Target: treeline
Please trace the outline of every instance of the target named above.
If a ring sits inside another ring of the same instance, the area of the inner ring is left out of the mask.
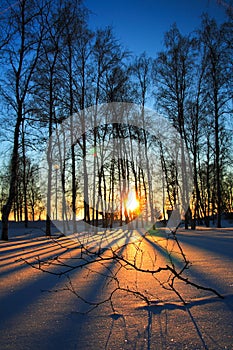
[[[38,185],[39,181],[40,156],[48,145],[47,160],[48,166],[46,179],[47,193],[46,204],[47,226],[46,233],[50,235],[50,219],[72,219],[75,225],[77,215],[82,215],[85,221],[98,225],[101,217],[102,225],[113,225],[114,219],[122,222],[130,219],[121,193],[128,196],[131,186],[139,203],[140,215],[151,221],[158,217],[166,220],[167,210],[173,210],[179,201],[179,185],[176,165],[157,138],[147,132],[150,118],[144,118],[144,108],[149,104],[154,106],[155,111],[164,115],[170,121],[189,152],[193,171],[193,189],[187,217],[191,218],[194,227],[197,220],[204,220],[207,226],[211,216],[217,217],[217,227],[221,226],[222,213],[232,211],[232,201],[233,181],[231,164],[232,130],[231,119],[232,115],[233,81],[232,51],[233,33],[232,12],[228,9],[225,23],[219,24],[204,14],[199,30],[184,36],[174,24],[164,36],[163,50],[154,57],[149,57],[143,52],[138,58],[126,51],[110,27],[91,30],[89,23],[89,11],[81,1],[22,0],[9,6],[8,2],[2,2],[0,31],[1,73],[1,141],[10,140],[11,147],[7,152],[8,164],[3,165],[1,173],[1,183],[2,239],[8,239],[8,220],[11,214],[16,221],[43,218],[44,210]],[[106,124],[104,120],[101,127],[96,113],[92,114],[92,129],[88,129],[84,110],[89,107],[111,102],[140,104],[142,124],[137,128],[126,124],[124,119],[122,124]],[[52,154],[52,136],[66,118],[77,115],[82,132],[78,140],[71,131],[69,144],[64,151],[69,158],[61,157],[55,165]],[[160,164],[163,176],[159,181],[158,169],[150,165],[151,156]],[[115,140],[117,147],[111,151],[118,153],[117,157],[106,150],[109,140]],[[61,195],[61,206],[53,205],[58,199],[58,190]],[[143,166],[136,166],[142,154],[144,162]],[[161,195],[158,204],[158,188],[160,183]],[[93,158],[89,159],[91,149]],[[120,203],[116,209],[114,203]]]

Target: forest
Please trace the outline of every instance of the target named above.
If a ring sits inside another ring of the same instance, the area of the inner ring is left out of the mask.
[[[46,235],[51,236],[51,220],[63,223],[64,231],[70,229],[69,222],[74,232],[79,219],[95,227],[110,228],[135,221],[136,225],[167,221],[172,213],[177,212],[187,228],[202,223],[208,227],[213,220],[217,227],[221,227],[223,217],[232,215],[233,206],[232,133],[233,91],[233,13],[227,10],[225,23],[220,23],[203,13],[201,27],[184,36],[175,23],[164,33],[163,48],[155,57],[149,57],[145,51],[137,57],[125,49],[114,33],[114,28],[109,27],[92,30],[90,24],[90,12],[81,0],[22,0],[10,6],[5,0],[1,3],[0,40],[0,118],[1,122],[0,207],[2,215],[2,240],[8,240],[8,225],[10,220],[23,221],[46,220]]]

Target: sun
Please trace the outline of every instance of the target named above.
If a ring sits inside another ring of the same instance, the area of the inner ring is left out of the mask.
[[[130,190],[128,194],[128,197],[126,203],[126,208],[127,210],[132,212],[136,210],[139,206],[139,202],[136,197],[136,192],[132,190]]]

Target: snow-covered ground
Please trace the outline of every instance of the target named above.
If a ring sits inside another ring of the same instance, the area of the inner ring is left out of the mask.
[[[80,262],[80,243],[73,236],[60,238],[55,240],[44,237],[44,223],[29,223],[29,228],[25,229],[22,224],[10,224],[10,242],[0,242],[0,349],[34,350],[111,349],[115,350],[126,349],[149,349],[153,350],[178,349],[207,349],[212,350],[233,349],[233,228],[213,229],[208,229],[200,227],[195,231],[180,229],[177,234],[187,258],[193,263],[185,275],[191,280],[201,285],[213,288],[223,295],[224,299],[219,298],[211,292],[197,289],[187,285],[180,281],[175,285],[187,303],[185,307],[175,293],[164,289],[158,283],[167,279],[166,272],[153,276],[122,267],[118,272],[120,287],[138,290],[150,296],[155,301],[149,306],[134,295],[119,290],[113,295],[114,313],[108,301],[87,314],[90,306],[82,301],[75,293],[89,301],[97,302],[107,299],[113,287],[106,275],[113,275],[119,267],[115,260],[109,260],[91,265],[91,270],[84,269],[76,269],[69,273],[69,279],[65,276],[60,277],[37,270],[25,262],[38,265],[38,261],[54,257],[56,265],[45,267],[51,272],[62,271],[57,265],[60,260],[71,267]],[[168,261],[163,245],[167,243],[162,234],[143,238],[135,231],[134,238],[138,234],[140,245],[134,242],[118,251],[130,260],[140,257],[140,266],[145,269],[160,266],[165,266]],[[110,243],[121,248],[133,232],[117,230],[108,237],[108,248]],[[88,249],[92,250],[98,247],[99,234],[88,236]],[[181,262],[181,255],[173,251],[173,260],[178,267]],[[73,293],[66,290],[74,288]]]

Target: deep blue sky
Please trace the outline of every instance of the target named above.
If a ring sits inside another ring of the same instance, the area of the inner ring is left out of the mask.
[[[103,27],[109,25],[113,26],[116,36],[125,47],[137,55],[145,51],[150,55],[153,56],[160,50],[164,32],[168,31],[173,23],[176,22],[180,30],[183,34],[187,34],[199,27],[201,20],[201,16],[203,12],[208,13],[211,17],[215,17],[218,21],[222,21],[226,18],[225,13],[224,6],[218,4],[216,0],[84,0],[85,5],[93,12],[90,16],[90,23],[92,28]]]

